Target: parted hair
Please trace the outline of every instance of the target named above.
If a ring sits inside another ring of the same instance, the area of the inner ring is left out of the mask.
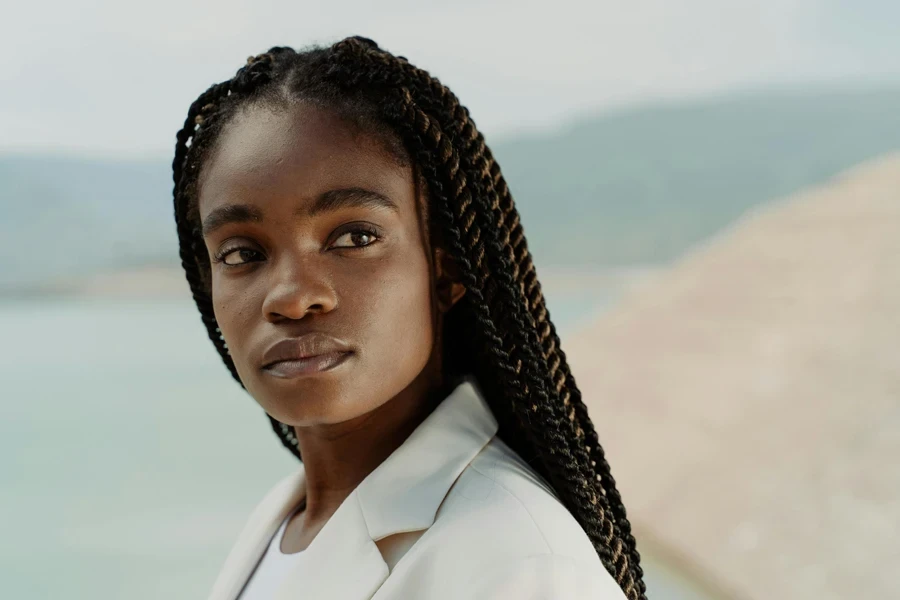
[[[467,110],[453,93],[434,76],[383,49],[368,37],[352,36],[326,47],[314,46],[298,51],[281,45],[249,59],[230,80],[212,85],[191,104],[182,129],[177,133],[173,167],[175,216],[182,266],[209,336],[233,377],[242,385],[214,315],[211,293],[209,258],[201,235],[197,201],[198,173],[220,133],[241,108],[258,105],[288,107],[299,100],[325,107],[380,139],[399,162],[411,164],[428,189],[427,225],[457,265],[466,293],[445,317],[443,344],[448,372],[474,374],[500,425],[498,435],[544,478],[587,533],[602,562],[630,600],[647,598],[639,554],[615,481],[548,312],[516,206],[500,168]],[[269,416],[273,429],[287,449],[302,461],[293,428]]]

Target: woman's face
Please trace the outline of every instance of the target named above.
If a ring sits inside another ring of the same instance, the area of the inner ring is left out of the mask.
[[[377,409],[419,380],[435,360],[436,305],[432,301],[433,287],[430,252],[420,215],[411,167],[400,167],[375,138],[358,132],[333,112],[304,103],[281,109],[249,107],[226,126],[200,176],[198,206],[211,266],[211,288],[216,318],[243,385],[269,414],[288,425],[303,426],[344,422]]]

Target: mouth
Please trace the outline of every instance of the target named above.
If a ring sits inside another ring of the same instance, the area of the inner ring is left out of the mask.
[[[279,378],[293,378],[310,376],[326,373],[345,363],[353,353],[352,347],[346,342],[323,332],[310,332],[300,336],[284,338],[280,340],[263,353],[260,367],[263,372]]]
[[[354,352],[348,351],[336,351],[328,353],[299,358],[294,358],[275,361],[262,366],[263,371],[275,377],[290,379],[324,373],[332,370],[346,362]]]

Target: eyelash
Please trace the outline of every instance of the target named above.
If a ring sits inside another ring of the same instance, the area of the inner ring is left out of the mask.
[[[337,239],[347,234],[360,234],[358,233],[366,234],[375,239],[364,246],[342,246],[341,249],[346,249],[350,250],[366,248],[376,243],[381,237],[378,231],[374,227],[365,225],[355,225],[354,228],[341,232]]]
[[[376,239],[363,246],[341,246],[337,249],[348,250],[361,250],[369,247],[378,242],[381,238],[377,230],[370,226],[358,225],[353,228],[342,232],[338,235],[338,239],[348,234],[366,234]],[[232,268],[241,267],[256,261],[250,261],[234,265],[223,262],[226,257],[235,252],[245,250],[261,254],[257,249],[247,246],[226,246],[213,255],[213,262],[221,264],[225,267]]]

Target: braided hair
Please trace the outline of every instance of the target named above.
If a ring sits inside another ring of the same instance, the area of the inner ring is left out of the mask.
[[[192,103],[182,129],[177,134],[173,167],[175,216],[182,266],[210,338],[234,378],[242,384],[214,316],[210,284],[210,265],[201,234],[197,204],[199,171],[220,133],[242,107],[261,104],[284,106],[299,100],[330,108],[383,139],[399,158],[409,158],[428,190],[428,224],[458,266],[466,293],[446,315],[444,356],[453,369],[475,375],[500,425],[498,435],[552,485],[558,496],[587,533],[602,562],[630,600],[647,598],[639,555],[619,492],[548,312],[515,204],[499,166],[465,107],[437,78],[379,47],[373,40],[353,35],[327,47],[314,46],[299,52],[287,47],[275,47],[248,60],[232,79],[212,85]],[[301,459],[293,428],[269,416],[273,429],[287,449]]]

